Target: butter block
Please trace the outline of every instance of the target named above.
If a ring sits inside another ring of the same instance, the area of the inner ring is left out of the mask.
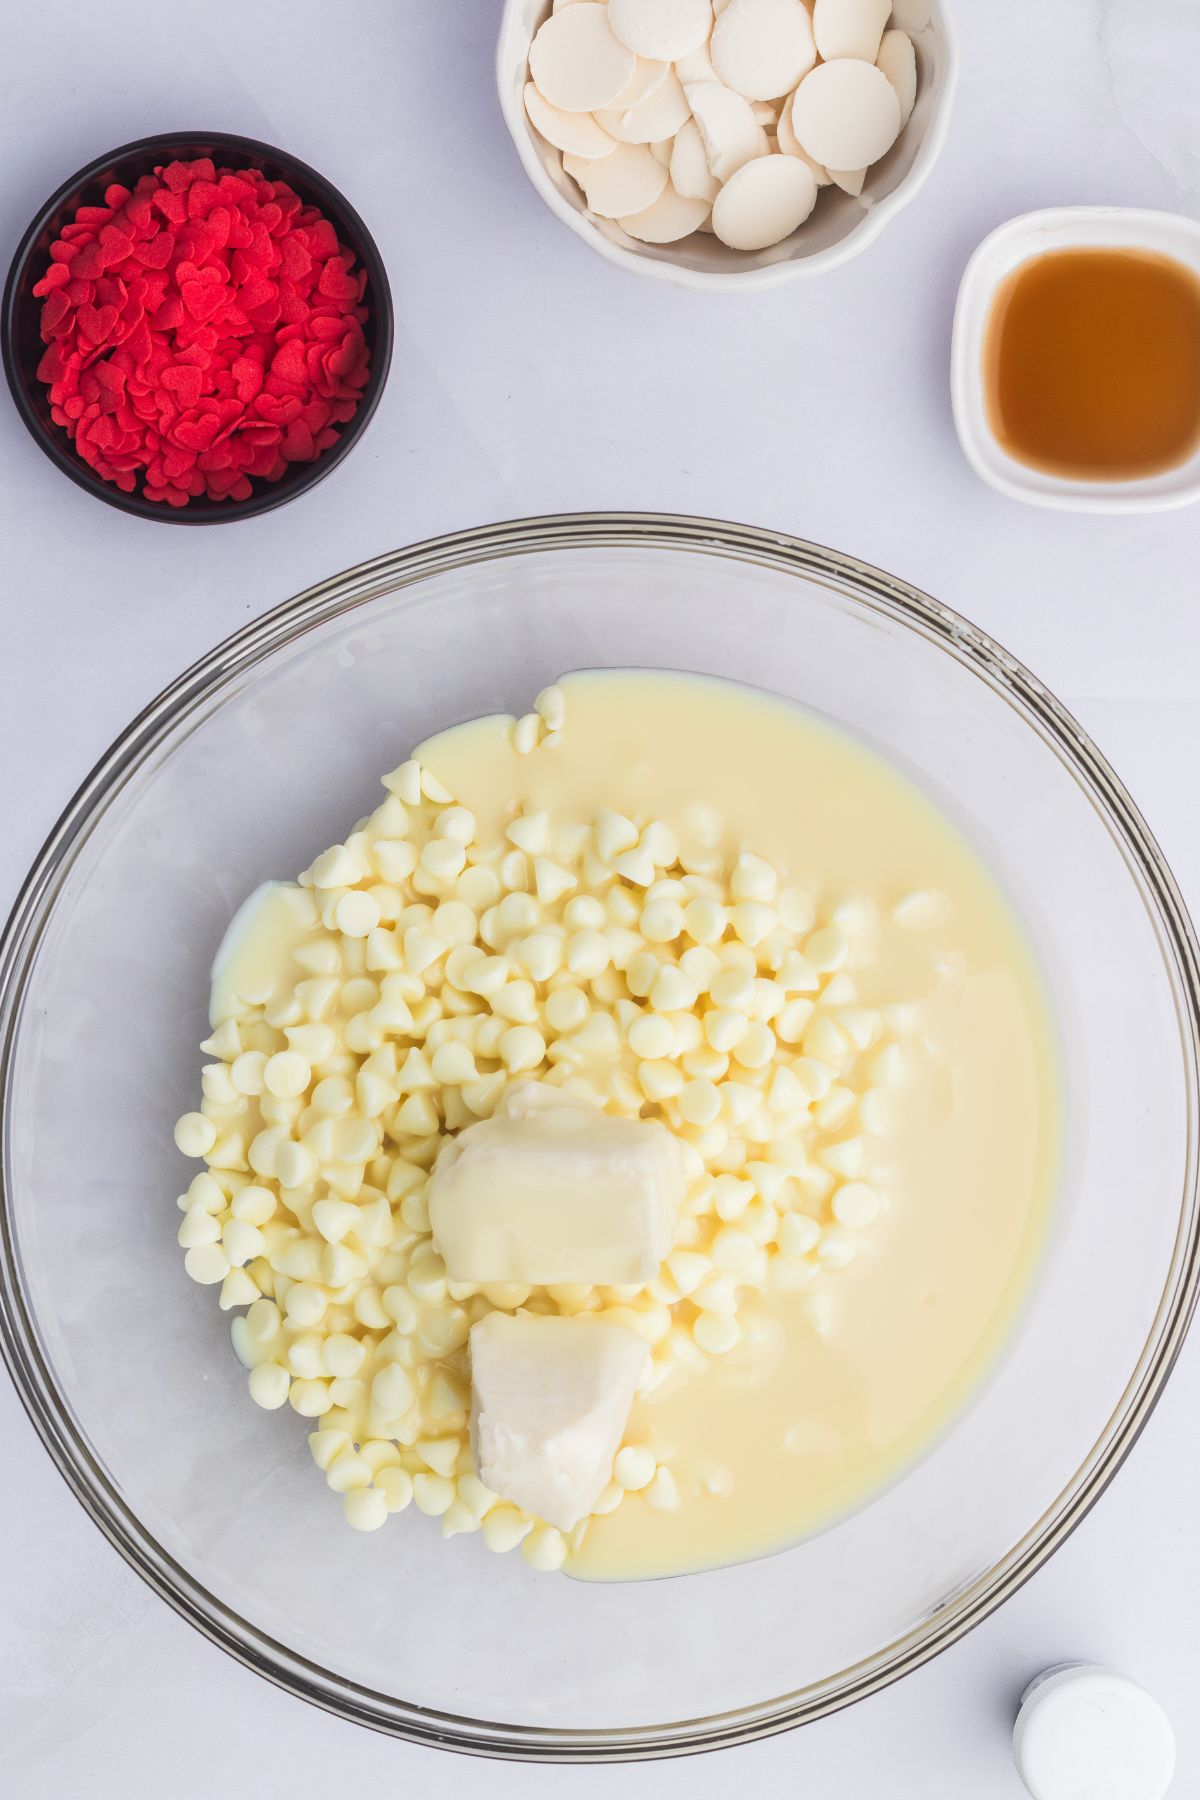
[[[664,1125],[654,1121],[613,1117],[588,1103],[539,1082],[514,1083],[491,1118],[466,1128],[441,1155],[430,1182],[429,1209],[434,1240],[453,1282],[613,1285],[640,1283],[653,1278],[672,1246],[685,1180],[681,1148]]]
[[[485,1487],[566,1532],[590,1514],[610,1478],[636,1390],[649,1362],[646,1341],[625,1325],[589,1317],[492,1313],[472,1327],[469,1340],[473,1391],[471,1438],[476,1470]]]

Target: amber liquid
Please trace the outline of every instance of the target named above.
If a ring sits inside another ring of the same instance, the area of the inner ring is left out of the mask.
[[[1177,467],[1200,445],[1200,281],[1191,270],[1168,256],[1133,250],[1096,248],[1048,252],[1019,266],[1000,288],[989,319],[984,348],[984,382],[990,425],[1001,445],[1018,461],[1061,477],[1110,481],[1143,478]]]

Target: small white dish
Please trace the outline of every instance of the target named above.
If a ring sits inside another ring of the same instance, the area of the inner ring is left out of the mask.
[[[984,481],[1009,497],[1043,507],[1094,513],[1165,511],[1200,500],[1200,448],[1176,467],[1143,479],[1110,481],[1065,478],[1031,467],[1011,456],[997,440],[988,418],[983,369],[985,334],[998,288],[1018,265],[1049,251],[1088,248],[1129,248],[1168,255],[1200,275],[1200,224],[1185,216],[1134,208],[1078,206],[1040,210],[1014,218],[990,234],[974,252],[963,275],[956,304],[951,355],[951,381],[954,418],[960,444],[970,464]]]
[[[792,238],[763,250],[738,253],[708,234],[696,233],[681,242],[659,245],[635,241],[616,222],[590,213],[580,190],[562,168],[561,155],[534,131],[525,113],[522,96],[528,73],[528,55],[533,36],[550,10],[550,0],[505,0],[495,62],[501,111],[528,178],[551,212],[609,261],[637,273],[695,289],[761,288],[831,269],[865,249],[922,187],[944,143],[957,76],[957,47],[948,0],[895,0],[891,22],[911,35],[916,53],[918,85],[914,109],[891,151],[870,169],[860,197],[823,187],[814,214]]]

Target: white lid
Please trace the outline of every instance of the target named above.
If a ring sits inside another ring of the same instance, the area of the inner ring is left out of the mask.
[[[1023,1697],[1014,1733],[1014,1754],[1019,1774],[1035,1800],[1163,1800],[1174,1770],[1175,1744],[1172,1728],[1160,1705],[1140,1685],[1099,1667],[1077,1664],[1050,1669],[1031,1684]]]

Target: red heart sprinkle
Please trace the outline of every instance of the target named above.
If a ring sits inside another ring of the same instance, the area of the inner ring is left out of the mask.
[[[78,320],[81,333],[94,344],[99,345],[106,341],[117,321],[117,310],[115,306],[107,305],[97,308],[89,303],[79,307]]]
[[[177,395],[179,404],[186,409],[194,407],[198,402],[203,386],[203,373],[199,368],[185,364],[167,368],[162,372],[161,383],[163,388]]]
[[[39,282],[34,285],[32,291],[35,296],[41,297],[49,294],[58,288],[66,286],[71,279],[70,266],[64,262],[53,262]]]
[[[164,216],[167,220],[176,225],[181,225],[186,217],[186,202],[182,195],[167,188],[157,190],[153,197],[153,204]]]
[[[134,242],[133,237],[110,224],[104,226],[99,233],[98,248],[106,267],[111,268],[118,266],[132,253]]]
[[[171,235],[168,231],[161,229],[155,235],[134,245],[132,256],[144,266],[151,269],[165,269],[171,259],[174,247]]]

